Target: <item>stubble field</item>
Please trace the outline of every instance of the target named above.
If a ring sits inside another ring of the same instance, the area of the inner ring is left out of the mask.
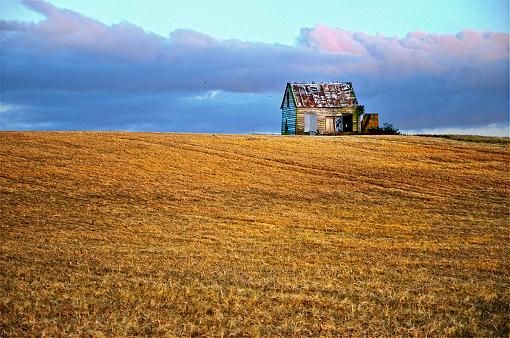
[[[214,135],[130,133],[33,133],[1,132],[0,143],[0,336],[191,336],[196,335],[233,336],[509,336],[509,249],[509,142],[401,136],[289,137],[254,135]]]

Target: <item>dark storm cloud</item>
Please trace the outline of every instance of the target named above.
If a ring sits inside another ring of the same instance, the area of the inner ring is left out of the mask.
[[[302,29],[297,47],[235,40],[221,40],[190,30],[177,30],[165,38],[126,22],[109,26],[75,12],[54,7],[50,3],[25,1],[25,5],[46,17],[38,23],[2,21],[2,97],[0,109],[0,129],[119,129],[229,132],[278,131],[280,95],[287,81],[352,81],[362,104],[381,113],[383,120],[389,120],[399,127],[416,129],[452,126],[477,126],[508,123],[508,33],[463,31],[455,35],[414,32],[401,38],[347,31],[322,25]]]

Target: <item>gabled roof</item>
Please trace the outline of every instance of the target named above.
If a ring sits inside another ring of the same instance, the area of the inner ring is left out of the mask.
[[[322,82],[316,83],[295,82],[286,84],[290,87],[294,97],[297,108],[348,108],[353,107],[358,104],[351,82]]]

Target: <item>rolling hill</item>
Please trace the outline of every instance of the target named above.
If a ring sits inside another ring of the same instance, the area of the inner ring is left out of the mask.
[[[506,139],[446,138],[407,136],[290,137],[262,135],[230,135],[82,132],[1,132],[0,143],[0,336],[60,335],[101,336],[279,335],[408,336],[509,336],[509,187],[509,147]]]

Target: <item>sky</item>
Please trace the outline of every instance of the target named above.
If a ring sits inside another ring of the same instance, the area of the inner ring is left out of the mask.
[[[294,81],[352,81],[358,98],[368,112],[379,112],[381,120],[407,132],[460,133],[508,136],[509,88],[509,1],[482,1],[330,1],[201,1],[125,0],[121,2],[86,0],[21,1],[0,0],[1,39],[0,82],[0,130],[123,130],[230,133],[278,133],[280,129],[280,104],[286,83]]]

